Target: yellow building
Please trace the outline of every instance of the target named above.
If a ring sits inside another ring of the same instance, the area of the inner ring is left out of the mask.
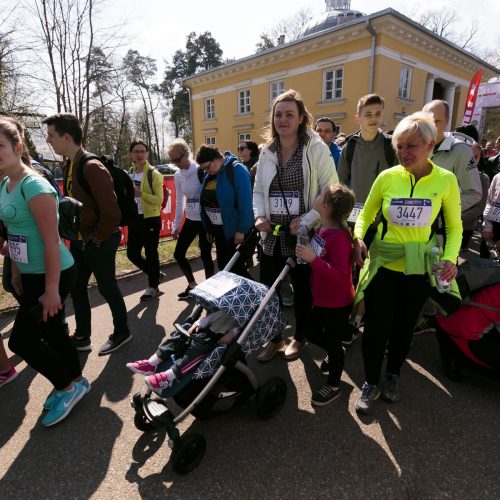
[[[183,84],[190,90],[194,151],[203,143],[215,144],[221,149],[236,150],[239,140],[252,140],[260,144],[262,130],[268,123],[270,107],[273,99],[286,89],[293,88],[301,93],[309,110],[315,119],[325,115],[332,118],[341,132],[351,133],[357,130],[354,116],[358,99],[363,95],[374,92],[385,97],[385,130],[392,130],[401,118],[421,109],[426,102],[438,98],[447,100],[453,112],[450,124],[452,128],[461,123],[470,80],[478,69],[483,68],[483,82],[499,74],[497,69],[435,34],[393,9],[388,9],[369,15],[350,10],[350,0],[326,0],[327,11],[304,26],[296,40],[195,75],[186,79]]]

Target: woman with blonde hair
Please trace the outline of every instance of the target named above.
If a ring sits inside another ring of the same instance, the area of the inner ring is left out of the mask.
[[[423,306],[432,289],[430,279],[432,248],[440,247],[432,226],[440,211],[444,214],[446,238],[442,259],[441,281],[452,281],[457,274],[456,264],[462,236],[460,193],[455,175],[434,164],[429,158],[433,151],[437,134],[432,115],[424,112],[418,112],[403,119],[395,130],[391,140],[400,164],[381,172],[374,183],[354,228],[354,246],[356,263],[362,267],[356,298],[357,303],[364,297],[366,310],[362,349],[366,380],[355,406],[359,413],[368,414],[373,411],[373,402],[380,396],[389,403],[400,400],[399,385],[400,370],[410,349],[413,329]],[[375,238],[368,252],[362,238],[380,211],[382,215]],[[380,391],[378,385],[386,345],[388,349],[386,372]]]

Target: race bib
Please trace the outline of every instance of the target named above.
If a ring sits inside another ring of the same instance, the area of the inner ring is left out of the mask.
[[[186,213],[187,217],[191,219],[194,217],[199,217],[200,209],[200,207],[199,198],[191,198],[186,200]]]
[[[323,239],[316,233],[313,237],[310,242],[310,245],[314,252],[316,256],[320,257],[323,255],[324,251],[325,244],[325,240]]]
[[[283,193],[274,191],[269,193],[270,203],[270,210],[271,214],[276,215],[288,215],[288,213],[291,215],[299,215],[300,205],[300,196],[298,191],[284,191]]]
[[[362,203],[355,203],[353,208],[347,220],[352,223],[355,224],[364,206],[364,204]]]
[[[136,197],[135,199],[136,205],[137,203],[138,214],[143,214],[143,210],[142,206],[141,197]]]
[[[496,202],[492,204],[488,214],[487,213],[487,218],[495,222],[500,223],[500,203]]]
[[[390,223],[393,225],[408,227],[424,227],[429,225],[432,213],[432,203],[430,199],[406,198],[392,198],[389,208],[389,215]]]
[[[10,258],[14,261],[19,263],[28,264],[28,257],[27,236],[21,235],[12,235],[8,234],[8,241]]]
[[[223,223],[220,208],[209,208],[205,207],[205,210],[208,217],[210,221],[213,225],[222,225]]]

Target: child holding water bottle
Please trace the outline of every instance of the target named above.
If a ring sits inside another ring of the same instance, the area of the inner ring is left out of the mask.
[[[311,312],[311,327],[307,336],[309,341],[318,345],[327,351],[327,356],[321,366],[321,370],[328,375],[326,383],[313,394],[311,404],[317,406],[325,406],[341,395],[339,386],[344,364],[344,353],[342,341],[349,326],[349,319],[355,294],[352,279],[353,250],[351,234],[346,222],[354,204],[354,193],[346,186],[339,184],[331,184],[323,189],[314,202],[314,209],[321,215],[321,226],[307,246],[298,244],[296,248],[296,256],[311,266],[311,277],[310,282],[313,300],[313,306]]]

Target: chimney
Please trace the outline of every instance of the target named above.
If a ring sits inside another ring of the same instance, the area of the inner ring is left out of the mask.
[[[277,41],[277,45],[280,46],[278,45],[283,45],[285,42],[285,35],[283,34],[281,35],[280,35]]]

